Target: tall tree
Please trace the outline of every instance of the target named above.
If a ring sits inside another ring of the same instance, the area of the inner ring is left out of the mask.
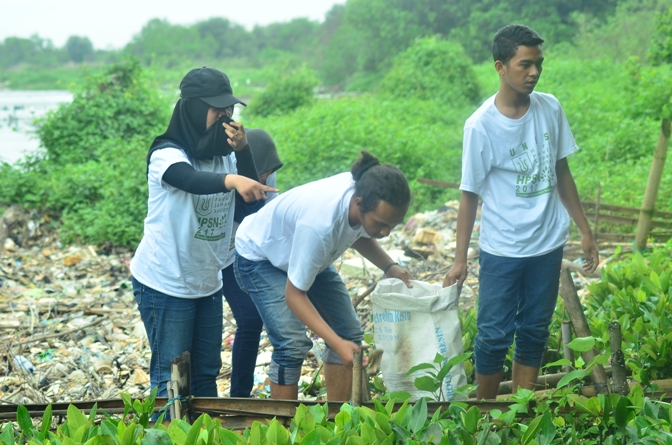
[[[249,56],[254,47],[251,35],[243,26],[229,21],[228,19],[220,17],[216,17],[205,21],[197,23],[195,27],[201,37],[204,41],[210,37],[215,45],[214,56],[219,59],[230,57],[238,57]]]
[[[84,61],[91,61],[94,57],[94,49],[90,40],[86,37],[82,37],[74,35],[69,37],[65,45],[66,52],[68,53],[70,60],[76,63],[80,63]]]
[[[124,49],[125,53],[136,57],[148,64],[156,61],[169,66],[178,64],[185,60],[194,60],[200,58],[213,57],[216,50],[214,41],[210,40],[210,45],[204,45],[197,29],[171,24],[165,20],[153,19],[146,24],[138,35],[134,36],[132,40]]]

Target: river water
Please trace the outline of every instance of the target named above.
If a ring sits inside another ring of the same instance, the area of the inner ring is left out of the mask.
[[[40,143],[35,134],[34,119],[44,116],[48,111],[57,108],[60,104],[72,101],[72,93],[66,90],[18,91],[0,90],[0,161],[14,163],[22,158],[27,154],[38,152]]]

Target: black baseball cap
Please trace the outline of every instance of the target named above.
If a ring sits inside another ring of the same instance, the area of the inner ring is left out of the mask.
[[[232,94],[232,90],[228,76],[222,72],[213,68],[203,67],[191,70],[182,80],[180,84],[181,97],[186,98],[197,98],[209,105],[216,108],[226,108],[238,104],[247,105]]]

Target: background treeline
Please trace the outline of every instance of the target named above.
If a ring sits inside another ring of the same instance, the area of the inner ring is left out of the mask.
[[[214,27],[208,35],[206,49],[230,55],[215,65],[230,74],[235,94],[243,94],[249,106],[237,110],[236,118],[247,126],[266,129],[275,140],[284,164],[278,175],[278,187],[283,190],[348,169],[363,148],[400,167],[412,184],[414,211],[433,210],[459,193],[423,185],[418,177],[459,183],[461,174],[462,130],[464,122],[483,100],[496,92],[499,80],[486,54],[487,42],[504,21],[525,21],[508,15],[500,24],[501,8],[530,15],[533,3],[499,3],[473,2],[465,7],[476,24],[492,18],[481,33],[459,34],[455,26],[442,35],[427,27],[434,20],[444,26],[457,2],[421,0],[417,2],[348,0],[345,6],[336,6],[321,25],[302,20],[256,28],[251,33],[226,21],[228,28]],[[216,18],[190,27],[176,27],[189,34],[177,35],[174,25],[152,20],[122,52],[115,62],[81,70],[81,81],[69,84],[75,98],[38,122],[38,135],[45,150],[16,165],[0,164],[0,206],[17,203],[46,212],[61,225],[63,240],[135,247],[142,234],[142,223],[146,213],[146,152],[153,137],[165,130],[180,80],[188,70],[216,56],[211,53],[198,55],[196,43],[203,41],[197,27],[219,22]],[[672,0],[623,0],[614,4],[606,2],[575,3],[576,9],[550,16],[542,14],[553,2],[535,8],[539,32],[547,38],[545,68],[537,90],[554,94],[562,104],[581,150],[569,160],[582,198],[594,199],[601,183],[603,204],[640,206],[662,117],[672,117]],[[317,86],[331,86],[325,74],[336,74],[339,67],[347,78],[336,85],[359,93],[315,95]],[[656,208],[672,212],[672,168],[666,168]],[[242,36],[232,48],[215,46],[214,29]],[[178,44],[183,46],[192,57],[180,61]],[[299,22],[312,31],[290,33]],[[394,40],[413,28],[404,45]],[[316,47],[308,37],[325,39],[323,47]],[[441,20],[427,16],[429,11],[446,13]],[[243,54],[225,52],[255,44]],[[325,32],[328,22],[333,25],[330,39]],[[336,69],[323,71],[329,59]],[[350,54],[349,64],[335,62]],[[54,69],[34,78],[43,81]],[[337,44],[339,38],[360,44]],[[593,9],[602,4],[601,19]],[[274,47],[258,44],[266,38]],[[379,11],[366,19],[365,11]],[[174,52],[158,51],[169,46]]]
[[[671,6],[669,0],[512,0],[349,0],[344,4],[336,4],[321,22],[300,18],[287,22],[255,27],[249,30],[227,19],[224,7],[220,15],[190,26],[176,25],[160,19],[150,20],[123,49],[111,51],[94,48],[86,36],[72,35],[61,49],[36,35],[28,39],[11,37],[0,43],[0,82],[5,81],[10,88],[31,88],[35,69],[69,69],[71,75],[49,76],[64,87],[68,80],[78,80],[79,65],[98,66],[115,62],[126,56],[136,57],[145,65],[163,69],[179,69],[204,64],[240,68],[259,68],[271,65],[305,65],[316,71],[321,85],[339,90],[359,91],[372,89],[392,65],[394,57],[408,48],[416,38],[434,36],[460,43],[473,63],[489,60],[489,42],[494,31],[505,24],[516,22],[530,24],[548,40],[547,49],[561,49],[583,59],[607,56],[622,60],[631,55],[645,57],[653,28],[653,14]],[[44,81],[34,84],[44,88]]]

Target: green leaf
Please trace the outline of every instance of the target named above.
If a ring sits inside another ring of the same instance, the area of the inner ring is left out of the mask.
[[[71,432],[75,432],[79,430],[83,426],[88,425],[88,419],[78,408],[73,405],[69,405],[67,409],[67,419],[68,427]]]
[[[420,437],[423,443],[429,444],[433,444],[440,443],[443,437],[443,429],[439,423],[430,423],[421,433]]]
[[[334,420],[337,428],[342,429],[350,422],[351,418],[351,416],[349,412],[342,410],[336,415]]]
[[[141,445],[172,445],[173,443],[170,436],[168,432],[156,429],[150,428],[145,430],[144,436],[141,442]]]
[[[428,376],[422,376],[414,379],[414,386],[418,389],[422,391],[435,392],[440,388],[440,384],[435,378]]]
[[[409,403],[407,399],[402,405],[397,412],[393,414],[393,418],[394,424],[398,425],[402,427],[406,427],[409,421],[410,415],[407,411],[408,411]]]
[[[85,440],[85,435],[88,429],[88,425],[84,424],[79,427],[71,436],[71,437],[75,442],[80,443]]]
[[[636,414],[640,414],[639,413],[643,407],[645,398],[642,387],[638,385],[634,385],[631,389],[628,395],[628,399],[632,402],[632,406]]]
[[[23,433],[27,438],[33,436],[33,426],[31,418],[27,408],[20,404],[17,408],[17,420],[20,428]]]
[[[387,411],[380,401],[381,400],[375,399],[373,400],[374,404],[374,407],[376,412],[381,413],[388,415]]]
[[[563,358],[548,364],[544,365],[542,369],[546,369],[551,367],[562,366],[570,366],[573,364],[570,360]]]
[[[97,403],[94,403],[94,404],[89,414],[88,419],[88,424],[93,425],[96,417],[97,411]]]
[[[480,409],[476,406],[472,406],[466,413],[464,416],[464,425],[466,430],[471,434],[475,434],[478,428],[478,423],[481,417]]]
[[[312,414],[316,424],[322,424],[326,421],[328,414],[328,412],[325,416],[325,413],[321,405],[317,404],[318,405],[313,405],[309,407],[309,412]]]
[[[543,415],[541,423],[541,430],[538,437],[538,441],[539,445],[551,445],[557,433],[556,429],[551,418],[550,414],[548,410],[546,410]]]
[[[377,441],[377,436],[374,427],[373,427],[367,423],[361,423],[361,430],[360,435],[362,439],[365,443],[372,444]]]
[[[319,429],[313,429],[313,430],[309,432],[302,438],[301,443],[303,445],[321,445],[321,438]],[[367,424],[362,424],[365,425]]]
[[[600,417],[600,410],[599,401],[595,398],[588,399],[588,398],[580,395],[574,394],[568,394],[567,398],[571,404],[581,411],[592,415],[596,417]],[[593,402],[592,399],[596,399]]]
[[[201,416],[195,420],[188,432],[185,444],[195,444],[197,438],[198,438],[203,420],[202,416]]]
[[[121,397],[124,403],[125,407],[129,408],[132,407],[133,403],[132,398],[130,394],[126,392],[122,392],[121,395]]]
[[[631,403],[627,397],[620,396],[614,412],[614,417],[616,425],[620,428],[624,429],[627,424],[629,413],[629,407]]]
[[[475,445],[475,441],[473,437],[467,432],[469,431],[464,430],[460,429],[462,430],[459,430],[460,438],[461,438],[464,445]]]
[[[220,437],[221,445],[236,445],[243,444],[247,443],[242,436],[232,431],[223,428],[218,429]],[[186,442],[181,442],[182,444],[186,444]]]
[[[0,442],[4,443],[6,445],[14,445],[14,439],[13,428],[11,423],[7,422],[2,429],[2,433],[0,435]]]
[[[117,427],[114,423],[109,420],[103,420],[101,423],[101,428],[102,434],[106,434],[112,436],[110,437],[116,438],[117,434]]]
[[[384,433],[388,435],[392,433],[392,430],[390,424],[390,417],[385,413],[377,412],[374,418],[377,425]]]
[[[410,368],[407,374],[409,376],[414,373],[418,371],[420,371],[428,369],[435,371],[437,370],[436,366],[433,364],[425,363],[421,363]]]
[[[521,444],[524,445],[531,443],[534,439],[541,428],[541,423],[543,416],[538,416],[532,420],[527,430],[523,435],[521,440]]]
[[[49,404],[43,413],[41,431],[43,437],[47,437],[47,435],[51,427],[52,419],[52,404]]]
[[[467,360],[472,354],[471,352],[458,355],[451,358],[444,364],[438,374],[437,379],[441,383],[443,380],[454,366]]]
[[[270,424],[266,433],[266,437],[267,443],[273,443],[279,445],[284,445],[288,443],[289,439],[289,434],[285,428],[281,426],[277,419],[273,419]]]
[[[590,350],[594,347],[595,343],[595,337],[579,337],[572,340],[572,341],[566,345],[573,350],[579,352],[585,352]]]
[[[171,438],[172,442],[178,444],[184,444],[186,440],[187,434],[178,424],[177,422],[171,422],[168,428],[168,433]]]
[[[122,436],[120,445],[132,445],[135,441],[135,433],[138,425],[134,423],[130,423],[125,429]],[[120,422],[120,425],[124,423]]]
[[[424,397],[422,397],[415,403],[412,410],[409,424],[409,428],[411,432],[416,433],[422,429],[427,421],[427,403]]]
[[[573,370],[568,373],[560,379],[556,387],[558,389],[568,385],[571,381],[576,380],[581,380],[586,377],[589,373],[585,371],[581,370]]]

